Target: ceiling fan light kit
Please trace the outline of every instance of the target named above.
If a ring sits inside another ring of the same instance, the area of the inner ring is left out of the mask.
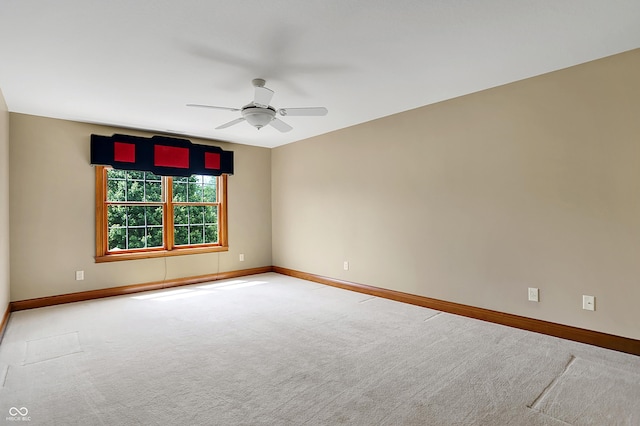
[[[265,87],[266,81],[258,78],[251,81],[255,89],[254,100],[240,109],[236,108],[207,105],[197,104],[186,104],[190,107],[196,107],[234,111],[240,111],[242,117],[236,119],[216,127],[216,130],[227,128],[243,121],[246,121],[258,130],[267,125],[270,125],[281,132],[288,132],[294,128],[276,117],[277,114],[284,116],[325,116],[329,111],[323,107],[291,108],[284,108],[276,109],[269,104],[274,94],[272,90]]]
[[[273,108],[268,108],[258,107],[251,104],[244,107],[241,112],[242,115],[247,122],[255,127],[259,130],[260,129],[271,122],[275,118],[276,112]]]

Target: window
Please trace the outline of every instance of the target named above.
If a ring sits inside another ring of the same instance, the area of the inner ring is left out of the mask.
[[[162,177],[149,172],[121,170],[98,166],[96,170],[96,261],[100,262],[198,253],[227,250],[226,213],[226,175],[220,176]]]

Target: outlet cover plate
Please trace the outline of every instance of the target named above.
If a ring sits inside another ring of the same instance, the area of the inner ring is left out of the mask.
[[[596,311],[595,310],[595,296],[583,295],[582,297],[583,302],[582,306],[584,310]]]
[[[539,302],[539,289],[537,288],[528,288],[528,300],[530,301]]]

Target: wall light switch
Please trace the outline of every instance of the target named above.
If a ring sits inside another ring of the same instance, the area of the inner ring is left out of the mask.
[[[528,288],[528,300],[530,301],[539,302],[539,289],[537,288]]]
[[[84,271],[77,271],[75,272],[76,278],[76,280],[84,280]]]
[[[595,311],[595,296],[584,295],[582,296],[583,300],[583,309],[586,310]]]

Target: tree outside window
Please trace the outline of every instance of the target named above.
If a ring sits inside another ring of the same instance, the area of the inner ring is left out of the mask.
[[[96,167],[96,261],[105,261],[226,250],[226,176],[162,177],[150,172],[119,170],[103,167]]]

